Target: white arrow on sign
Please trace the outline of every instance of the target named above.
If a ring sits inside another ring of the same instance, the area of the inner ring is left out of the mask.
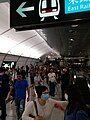
[[[23,8],[26,3],[27,2],[23,2],[18,8],[16,11],[17,13],[23,17],[28,17],[22,12],[29,11],[33,11],[34,10],[34,6],[30,7]]]

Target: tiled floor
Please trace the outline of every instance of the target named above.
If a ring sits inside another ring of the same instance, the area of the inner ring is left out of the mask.
[[[15,105],[13,101],[12,105],[10,101],[7,105],[7,115],[6,120],[17,120],[15,108]]]

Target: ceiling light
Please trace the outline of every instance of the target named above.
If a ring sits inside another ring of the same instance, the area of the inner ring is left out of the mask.
[[[71,30],[73,29],[69,30],[69,33],[74,33],[75,31],[76,30]]]
[[[90,84],[88,82],[88,86],[90,90]]]
[[[75,40],[72,38],[69,40],[73,42]]]
[[[78,25],[71,25],[71,27],[78,27]]]

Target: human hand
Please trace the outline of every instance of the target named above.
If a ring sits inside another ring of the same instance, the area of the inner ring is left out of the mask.
[[[64,111],[64,108],[58,103],[56,103],[55,102],[54,107],[63,111]]]
[[[36,120],[42,120],[42,117],[41,116],[37,116],[33,119]]]
[[[5,101],[9,100],[10,96],[7,96],[5,100],[7,100]]]
[[[10,99],[10,92],[9,92],[6,98],[6,101]]]
[[[34,88],[32,91],[32,96],[35,97],[36,97],[36,94]]]
[[[29,96],[28,98],[27,96],[27,103],[30,99]]]

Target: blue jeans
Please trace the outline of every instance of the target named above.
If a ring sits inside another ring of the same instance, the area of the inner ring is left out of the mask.
[[[23,100],[15,100],[16,111],[18,119],[19,120],[22,115],[23,111],[24,113],[25,105],[25,99],[21,99]]]

